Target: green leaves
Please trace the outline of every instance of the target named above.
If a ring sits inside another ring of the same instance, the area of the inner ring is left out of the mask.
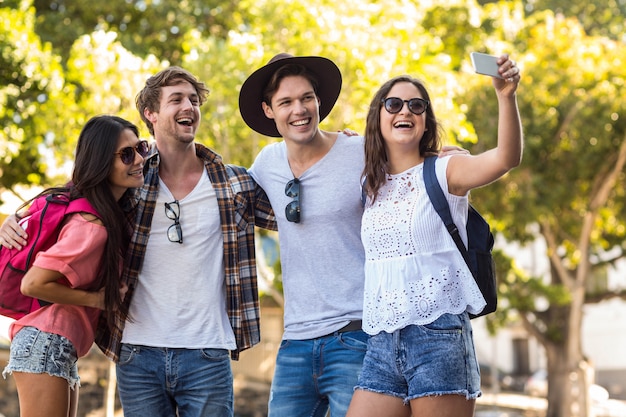
[[[12,187],[14,183],[28,183],[39,184],[46,180],[46,167],[40,164],[39,154],[47,144],[45,139],[47,132],[43,122],[46,118],[46,107],[62,86],[61,69],[58,58],[52,54],[48,45],[42,44],[33,31],[34,13],[32,9],[22,8],[18,9],[0,8],[0,55],[2,59],[0,70],[0,185],[6,188]]]

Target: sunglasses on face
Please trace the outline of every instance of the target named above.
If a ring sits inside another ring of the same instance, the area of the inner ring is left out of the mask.
[[[300,223],[300,183],[299,179],[295,178],[287,182],[285,189],[285,195],[294,199],[285,207],[285,213],[286,217],[289,222]]]
[[[408,108],[410,112],[416,115],[420,115],[425,112],[429,105],[429,101],[425,100],[421,98],[413,98],[408,100],[404,100],[400,98],[394,97],[390,97],[380,101],[383,103],[386,111],[391,114],[395,114],[400,112],[404,106],[404,102],[408,104]]]
[[[164,203],[165,207],[165,213],[168,218],[175,222],[168,228],[167,232],[167,236],[170,242],[182,244],[183,242],[183,237],[182,228],[179,221],[180,219],[180,206],[178,200],[168,203]]]
[[[126,165],[130,165],[134,162],[135,158],[135,152],[139,154],[143,159],[147,156],[150,150],[149,143],[145,140],[143,140],[138,142],[136,146],[132,147],[131,146],[122,148],[120,151],[114,153],[114,155],[119,155],[122,161]]]

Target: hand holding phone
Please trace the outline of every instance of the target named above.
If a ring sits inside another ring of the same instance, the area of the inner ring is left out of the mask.
[[[498,57],[496,56],[476,52],[472,52],[470,55],[473,67],[476,73],[489,76],[498,78],[503,79],[503,78],[498,72],[498,65],[497,63]]]

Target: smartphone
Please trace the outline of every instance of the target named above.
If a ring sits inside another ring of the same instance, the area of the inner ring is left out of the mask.
[[[497,56],[490,55],[476,52],[472,52],[470,55],[473,67],[476,73],[498,78],[503,78],[498,72]]]

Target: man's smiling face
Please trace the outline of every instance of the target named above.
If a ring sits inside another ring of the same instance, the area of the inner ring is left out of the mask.
[[[302,76],[288,76],[281,80],[279,87],[271,99],[271,107],[264,103],[262,104],[266,117],[270,118],[274,120],[278,131],[285,140],[303,143],[312,139],[318,130],[320,118],[319,113],[319,100],[311,84],[308,79]]]

